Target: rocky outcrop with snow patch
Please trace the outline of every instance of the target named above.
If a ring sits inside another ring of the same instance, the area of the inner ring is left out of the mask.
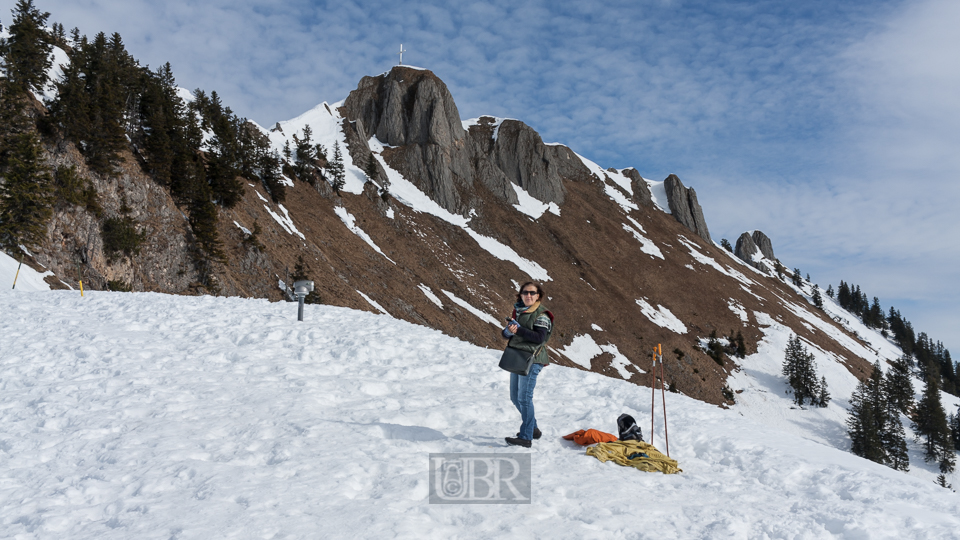
[[[761,260],[776,261],[771,240],[765,234],[758,230],[751,232],[745,232],[738,238],[734,252],[736,256],[748,264],[762,271],[768,271],[770,266],[762,264]]]
[[[700,205],[697,200],[696,193],[693,188],[686,188],[675,174],[671,174],[665,179],[664,184],[671,213],[679,222],[705,240],[712,242]]]
[[[762,232],[756,229],[751,235],[754,242],[764,257],[770,260],[776,260],[772,246],[771,240]]]
[[[642,206],[649,207],[653,205],[653,198],[649,187],[638,171],[634,168],[627,168],[620,172],[631,180],[631,186],[633,190],[635,201]]]
[[[379,141],[390,146],[384,153],[384,159],[423,190],[448,211],[461,214],[469,209],[462,194],[472,186],[473,176],[468,149],[464,143],[466,135],[461,123],[456,105],[446,85],[430,71],[396,66],[388,73],[375,77],[364,77],[344,102],[339,112],[349,120],[358,122],[357,130],[367,135],[376,136]]]

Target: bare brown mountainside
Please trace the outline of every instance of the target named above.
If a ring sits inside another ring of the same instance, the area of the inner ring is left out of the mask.
[[[323,303],[377,312],[370,300],[394,317],[422,325],[485,347],[502,348],[497,322],[510,313],[517,285],[532,278],[515,263],[501,259],[478,243],[477,235],[493,239],[546,271],[547,304],[557,317],[551,356],[558,364],[587,368],[572,361],[574,349],[602,349],[589,363],[589,370],[648,386],[651,348],[663,344],[666,383],[685,394],[710,403],[730,402],[722,392],[736,359],[720,364],[701,351],[700,342],[714,331],[721,336],[741,331],[751,354],[763,335],[756,313],[765,314],[841,360],[859,376],[870,364],[798,317],[798,308],[836,325],[782,280],[755,270],[709,240],[705,219],[693,192],[672,175],[661,192],[671,200],[658,200],[636,170],[603,171],[586,164],[568,147],[544,144],[537,132],[519,121],[482,118],[465,129],[448,88],[430,71],[399,67],[377,77],[365,77],[340,107],[349,158],[362,170],[374,152],[448,212],[468,218],[472,232],[392,197],[385,203],[371,182],[362,193],[336,195],[325,182],[316,187],[299,181],[287,190],[285,206],[296,229],[293,233],[270,214],[285,217],[257,181],[246,181],[242,203],[219,213],[219,232],[227,258],[204,283],[190,262],[191,237],[185,217],[165,191],[143,172],[131,153],[118,178],[106,179],[88,171],[70,143],[47,144],[51,164],[73,164],[99,189],[105,216],[118,215],[123,204],[147,238],[139,254],[111,261],[105,256],[96,217],[78,207],[59,207],[49,228],[46,245],[34,260],[57,275],[50,283],[75,285],[80,270],[86,287],[104,289],[110,280],[124,281],[135,290],[183,294],[220,294],[283,300],[279,280],[286,279],[301,255]],[[519,199],[514,184],[542,202],[555,204],[560,213],[546,212],[536,219],[514,208]],[[382,254],[348,228],[338,211],[349,214]],[[258,247],[240,227],[251,231],[257,223],[261,229]],[[371,150],[371,136],[387,146],[382,152]],[[473,307],[462,307],[451,295]]]

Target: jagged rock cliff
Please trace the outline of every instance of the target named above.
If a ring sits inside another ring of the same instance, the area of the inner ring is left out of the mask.
[[[757,246],[764,257],[770,260],[776,260],[772,246],[772,241],[762,232],[756,229],[751,235],[754,242]]]
[[[648,207],[652,206],[652,195],[649,187],[638,171],[634,168],[628,168],[622,171],[622,174],[630,179],[632,188],[634,192],[634,198],[641,206]]]
[[[712,242],[701,208],[697,200],[696,193],[693,188],[686,188],[676,175],[671,174],[665,179],[664,184],[670,209],[675,218],[686,227],[708,242]]]
[[[141,171],[131,155],[115,176],[105,177],[89,171],[79,153],[71,143],[48,144],[49,165],[72,167],[96,189],[102,212],[99,216],[81,207],[59,203],[48,228],[46,244],[34,254],[36,261],[59,276],[62,281],[76,285],[81,278],[87,288],[106,289],[111,282],[137,290],[183,293],[197,285],[198,275],[193,266],[190,244],[191,233],[186,217],[167,192]],[[105,250],[102,228],[103,219],[130,217],[144,238],[135,257],[113,256]],[[64,287],[62,283],[51,282],[56,287]]]
[[[563,204],[565,195],[563,179],[587,180],[589,171],[570,149],[561,145],[545,145],[536,131],[519,120],[498,120],[492,117],[482,117],[465,131],[452,98],[445,84],[430,71],[399,66],[377,77],[365,77],[345,101],[340,110],[357,136],[349,138],[352,158],[359,163],[368,160],[369,148],[365,143],[368,135],[391,147],[384,154],[385,161],[412,180],[434,200],[449,211],[463,215],[477,204],[473,191],[473,183],[479,180],[487,189],[509,204],[517,204],[517,197],[510,184],[519,186],[541,202]]]
[[[766,259],[771,262],[776,260],[773,250],[771,241],[765,234],[758,230],[751,232],[745,232],[738,238],[734,252],[736,256],[748,264],[762,271],[766,271],[770,270],[769,265],[764,265],[760,259]]]
[[[462,214],[471,207],[469,199],[473,178],[469,152],[465,142],[466,137],[457,108],[445,84],[430,71],[398,67],[385,74],[375,77],[364,77],[344,102],[341,112],[346,119],[358,122],[357,130],[364,134],[376,137],[380,142],[393,148],[384,156],[391,166],[415,181],[420,188],[433,196],[435,201],[449,211]]]

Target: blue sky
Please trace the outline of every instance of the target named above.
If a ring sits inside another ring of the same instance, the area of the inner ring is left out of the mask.
[[[825,287],[843,280],[859,284],[870,297],[878,296],[885,310],[894,305],[919,329],[960,355],[960,241],[955,206],[960,199],[960,66],[960,3],[954,0],[828,1],[538,1],[446,2],[256,1],[34,0],[54,21],[87,34],[119,32],[133,56],[154,67],[170,61],[180,86],[216,91],[235,112],[267,125],[296,116],[321,102],[342,100],[363,76],[380,74],[395,64],[400,43],[405,46],[404,62],[432,70],[448,84],[464,119],[486,114],[520,119],[537,129],[547,142],[561,142],[605,167],[635,167],[645,176],[659,181],[672,172],[696,189],[713,237],[734,241],[744,230],[761,229],[772,238],[777,256]],[[1,0],[0,21],[8,24],[14,0]]]

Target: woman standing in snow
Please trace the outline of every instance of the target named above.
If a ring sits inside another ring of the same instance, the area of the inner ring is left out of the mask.
[[[525,376],[514,373],[510,374],[510,399],[520,412],[522,421],[519,433],[514,437],[509,437],[505,439],[508,444],[531,448],[532,439],[539,439],[541,435],[534,415],[533,395],[538,375],[543,367],[549,363],[546,346],[553,329],[553,315],[542,303],[544,295],[541,285],[528,281],[520,287],[510,322],[502,332],[503,337],[509,340],[507,346],[535,354],[529,374]]]

